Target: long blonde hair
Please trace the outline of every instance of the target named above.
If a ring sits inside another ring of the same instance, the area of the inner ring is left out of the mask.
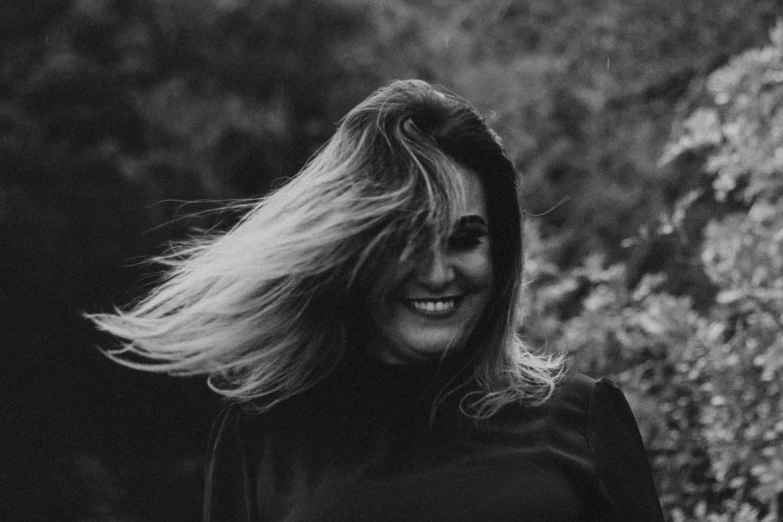
[[[105,352],[114,360],[131,368],[181,375],[207,374],[213,390],[239,401],[253,400],[267,408],[315,384],[337,366],[346,350],[359,302],[375,285],[384,265],[450,234],[464,195],[454,164],[470,168],[480,176],[486,192],[495,273],[493,295],[471,337],[475,362],[473,374],[482,391],[470,401],[476,417],[489,417],[508,402],[542,403],[550,396],[562,371],[561,359],[539,356],[526,349],[518,335],[522,258],[521,217],[518,196],[518,175],[497,138],[472,106],[419,80],[397,81],[370,96],[346,115],[333,137],[291,181],[261,200],[234,206],[248,211],[232,230],[177,246],[170,254],[155,259],[168,267],[162,281],[147,297],[125,310],[87,316],[101,329],[122,339],[122,348]]]

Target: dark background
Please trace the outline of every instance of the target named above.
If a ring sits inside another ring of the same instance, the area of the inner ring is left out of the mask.
[[[529,214],[527,320],[525,331],[532,347],[570,352],[577,369],[621,382],[639,419],[667,516],[672,520],[779,520],[783,485],[783,422],[779,420],[783,350],[783,203],[783,136],[783,30],[769,35],[783,11],[773,0],[567,0],[461,1],[363,0],[16,0],[0,5],[0,520],[124,521],[199,520],[205,446],[219,403],[202,380],[143,374],[111,364],[96,348],[112,345],[79,316],[130,302],[156,281],[156,268],[141,262],[197,227],[222,226],[212,214],[192,215],[227,199],[257,196],[294,174],[334,130],[339,118],[377,87],[397,78],[419,78],[444,85],[473,102],[501,135],[525,178],[525,207]]]

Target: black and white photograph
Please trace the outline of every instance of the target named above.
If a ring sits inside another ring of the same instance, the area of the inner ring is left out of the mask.
[[[5,0],[0,3],[0,522],[783,522],[783,3],[772,0]]]

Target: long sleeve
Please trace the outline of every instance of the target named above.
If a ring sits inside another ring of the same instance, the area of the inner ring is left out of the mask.
[[[590,400],[588,412],[587,439],[595,458],[598,477],[605,494],[609,498],[614,520],[643,522],[644,521],[663,522],[664,518],[653,481],[650,467],[635,418],[623,394],[617,386],[608,379],[601,379],[595,384]]]
[[[226,407],[215,421],[210,439],[210,445],[206,461],[203,522],[244,521],[248,522],[257,520],[254,513],[251,477],[248,468],[247,454],[239,433],[239,424],[241,412],[237,407]]]

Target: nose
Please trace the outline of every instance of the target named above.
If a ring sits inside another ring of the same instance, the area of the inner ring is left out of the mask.
[[[417,278],[420,284],[435,292],[443,290],[453,282],[456,276],[453,264],[448,255],[441,246],[433,246],[419,262],[417,273]]]

